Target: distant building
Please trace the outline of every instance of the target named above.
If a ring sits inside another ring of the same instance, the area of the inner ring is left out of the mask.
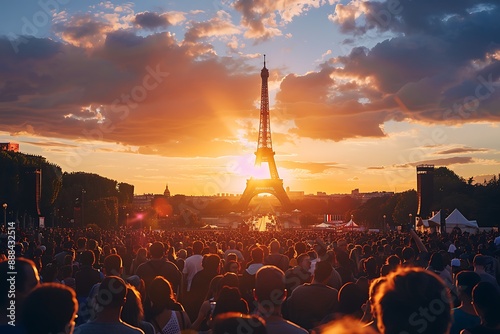
[[[394,195],[394,192],[379,191],[373,192],[363,193],[358,190],[360,189],[355,189],[351,191],[351,197],[358,198],[356,199],[361,199],[362,202],[366,202],[368,200],[372,198],[375,198]]]
[[[424,218],[428,218],[431,216],[431,212],[433,201],[433,189],[434,185],[433,181],[434,173],[434,165],[419,165],[416,167],[417,177],[417,183],[418,205],[417,216]]]
[[[166,184],[166,187],[164,192],[164,196],[168,198],[169,196],[170,198],[171,194],[168,187],[168,184]]]
[[[152,203],[154,198],[155,198],[155,195],[151,194],[145,194],[141,195],[134,195],[132,206],[133,206],[134,210],[140,211],[144,211],[147,210],[152,207]]]
[[[286,187],[286,192],[289,197],[294,199],[303,198],[305,194],[304,191],[292,191],[291,192],[290,187]]]
[[[19,152],[19,144],[17,143],[13,143],[9,142],[7,143],[0,143],[0,151],[6,151],[15,152]]]

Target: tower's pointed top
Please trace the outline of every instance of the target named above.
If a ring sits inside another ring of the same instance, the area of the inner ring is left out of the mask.
[[[265,59],[266,55],[264,53],[263,57],[264,55],[264,68],[266,68],[266,60]]]

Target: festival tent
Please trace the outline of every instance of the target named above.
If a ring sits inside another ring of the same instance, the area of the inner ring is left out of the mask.
[[[447,232],[451,232],[455,227],[461,228],[462,232],[476,233],[479,228],[476,220],[467,220],[459,210],[455,209],[446,219],[446,228]]]
[[[315,228],[330,228],[331,226],[331,225],[324,223],[320,223],[322,224],[314,225]]]
[[[439,224],[440,226],[441,220],[441,210],[439,210],[434,216],[428,219],[429,222],[434,222],[432,223]]]
[[[359,225],[357,224],[351,219],[348,223],[343,226],[344,230],[352,231],[354,230],[359,231],[360,229]]]

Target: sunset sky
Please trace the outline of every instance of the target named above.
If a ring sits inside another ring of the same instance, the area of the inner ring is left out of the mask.
[[[272,139],[278,169],[286,187],[307,192],[345,193],[359,187],[360,191],[403,191],[416,187],[415,165],[427,163],[448,167],[464,178],[474,177],[477,182],[500,171],[500,3],[496,0],[396,0],[368,1],[358,0],[158,1],[123,2],[119,1],[32,0],[28,1],[3,1],[0,10],[0,142],[18,142],[23,153],[42,155],[66,171],[86,171],[135,185],[135,193],[162,193],[167,182],[172,194],[203,195],[243,192],[247,177],[257,175],[253,169],[258,132],[262,55],[266,54],[270,90]]]

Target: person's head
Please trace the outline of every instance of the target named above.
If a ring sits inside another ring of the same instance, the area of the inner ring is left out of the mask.
[[[387,275],[381,284],[375,297],[375,302],[377,318],[377,325],[381,333],[389,334],[405,332],[412,334],[433,333],[448,333],[451,323],[451,298],[448,289],[442,280],[434,273],[424,269],[416,268],[401,268]]]
[[[445,265],[442,254],[440,252],[436,252],[432,254],[430,259],[429,262],[429,268],[430,266],[433,270],[440,271],[441,271],[445,269]]]
[[[153,259],[159,259],[163,257],[165,252],[165,248],[163,243],[157,241],[152,244],[149,249],[150,254]]]
[[[484,270],[485,267],[487,263],[487,257],[483,255],[477,254],[476,256],[475,254],[473,261],[473,265],[475,270]]]
[[[286,299],[287,293],[285,286],[285,277],[283,271],[274,266],[267,265],[260,268],[256,273],[255,282],[254,297],[263,308],[261,312],[272,314],[276,306],[280,307],[284,300]]]
[[[474,287],[479,283],[481,279],[479,275],[475,272],[471,271],[462,271],[457,274],[456,279],[456,284],[458,295],[461,300],[465,299],[469,301],[472,300],[472,292]]]
[[[139,248],[137,252],[136,258],[137,257],[139,259],[143,260],[147,258],[147,252],[146,248]]]
[[[306,252],[307,248],[305,243],[303,242],[298,242],[296,243],[295,243],[294,247],[297,254],[301,254]]]
[[[104,260],[104,273],[108,276],[120,276],[123,272],[122,258],[119,255],[115,254],[109,254]]]
[[[374,277],[378,276],[377,273],[377,262],[375,258],[371,256],[363,261],[363,267],[365,271],[370,277]]]
[[[141,296],[137,289],[133,285],[128,285],[127,288],[126,301],[124,305],[120,316],[121,320],[135,327],[138,327],[140,321],[142,321],[144,317],[143,304],[142,306]]]
[[[218,315],[228,312],[237,312],[245,314],[248,314],[248,306],[245,300],[241,298],[241,295],[238,288],[234,287],[224,286],[220,292],[216,302],[216,305],[212,314],[213,319]]]
[[[225,271],[227,272],[231,272],[237,274],[239,273],[240,269],[240,265],[237,261],[231,260],[232,261],[228,261],[225,266]]]
[[[254,262],[257,263],[263,263],[264,257],[264,252],[262,248],[258,247],[254,247],[251,252],[251,256]]]
[[[36,287],[26,298],[23,305],[21,313],[21,323],[23,324],[26,334],[38,334],[61,333],[69,334],[73,333],[75,322],[74,322],[78,308],[78,304],[74,290],[61,284],[55,283],[46,283]]]
[[[89,250],[86,250],[81,253],[80,258],[81,264],[85,266],[93,266],[95,262],[95,255],[93,251]]]
[[[217,298],[224,286],[239,288],[239,279],[237,275],[238,274],[227,272],[229,273],[225,273],[217,283],[216,294]]]
[[[297,265],[301,267],[304,270],[309,271],[311,267],[311,259],[308,253],[301,253],[297,258]]]
[[[176,302],[174,293],[170,282],[161,276],[156,276],[150,284],[148,288],[148,295],[152,305],[151,310],[152,314],[156,315],[160,313],[165,309],[172,309]]]
[[[415,257],[415,250],[411,247],[404,247],[402,251],[402,257],[404,262],[413,261]]]
[[[203,257],[202,261],[202,265],[203,269],[209,272],[213,272],[218,273],[219,269],[220,262],[220,258],[218,255],[212,254],[205,254]]]
[[[255,315],[248,315],[236,312],[229,312],[218,315],[215,319],[212,326],[214,334],[241,333],[264,334],[268,333],[265,326],[265,321],[261,318]]]
[[[339,292],[338,296],[339,306],[339,312],[343,314],[350,315],[359,319],[362,315],[362,311],[361,306],[366,302],[367,298],[363,294],[360,287],[354,283],[350,282],[343,285]]]
[[[73,275],[73,267],[70,265],[64,265],[59,269],[61,276],[64,280],[64,278],[72,277]]]
[[[103,280],[99,286],[96,297],[95,301],[99,309],[106,310],[121,310],[121,309],[125,302],[127,290],[127,287],[125,283],[120,277],[116,276],[106,276]]]
[[[270,243],[270,252],[274,254],[277,253],[279,253],[281,246],[279,242],[280,241],[274,240]]]
[[[15,295],[16,307],[21,307],[25,298],[40,282],[38,271],[33,261],[23,258],[16,258],[14,265],[17,272],[13,280],[12,275],[8,274],[11,270],[9,262],[7,261],[0,262],[0,315],[5,313],[10,304],[10,300],[8,296],[10,289],[15,289]]]
[[[320,283],[326,284],[330,278],[332,274],[333,270],[333,268],[329,261],[319,261],[321,262],[317,262],[315,267],[314,274],[314,281]]]
[[[227,257],[227,261],[237,261],[238,259],[237,255],[235,254],[237,253],[230,252],[232,253],[228,253]]]
[[[195,241],[193,244],[193,254],[197,255],[201,255],[203,250],[204,246],[203,242],[199,241]]]
[[[481,318],[482,322],[489,327],[497,328],[500,324],[500,317],[498,317],[498,311],[500,308],[500,295],[496,287],[492,284],[488,282],[480,282],[473,288],[472,295],[472,299],[473,305],[477,315]]]
[[[85,249],[87,243],[87,239],[85,237],[81,237],[77,239],[77,249],[81,250]]]

